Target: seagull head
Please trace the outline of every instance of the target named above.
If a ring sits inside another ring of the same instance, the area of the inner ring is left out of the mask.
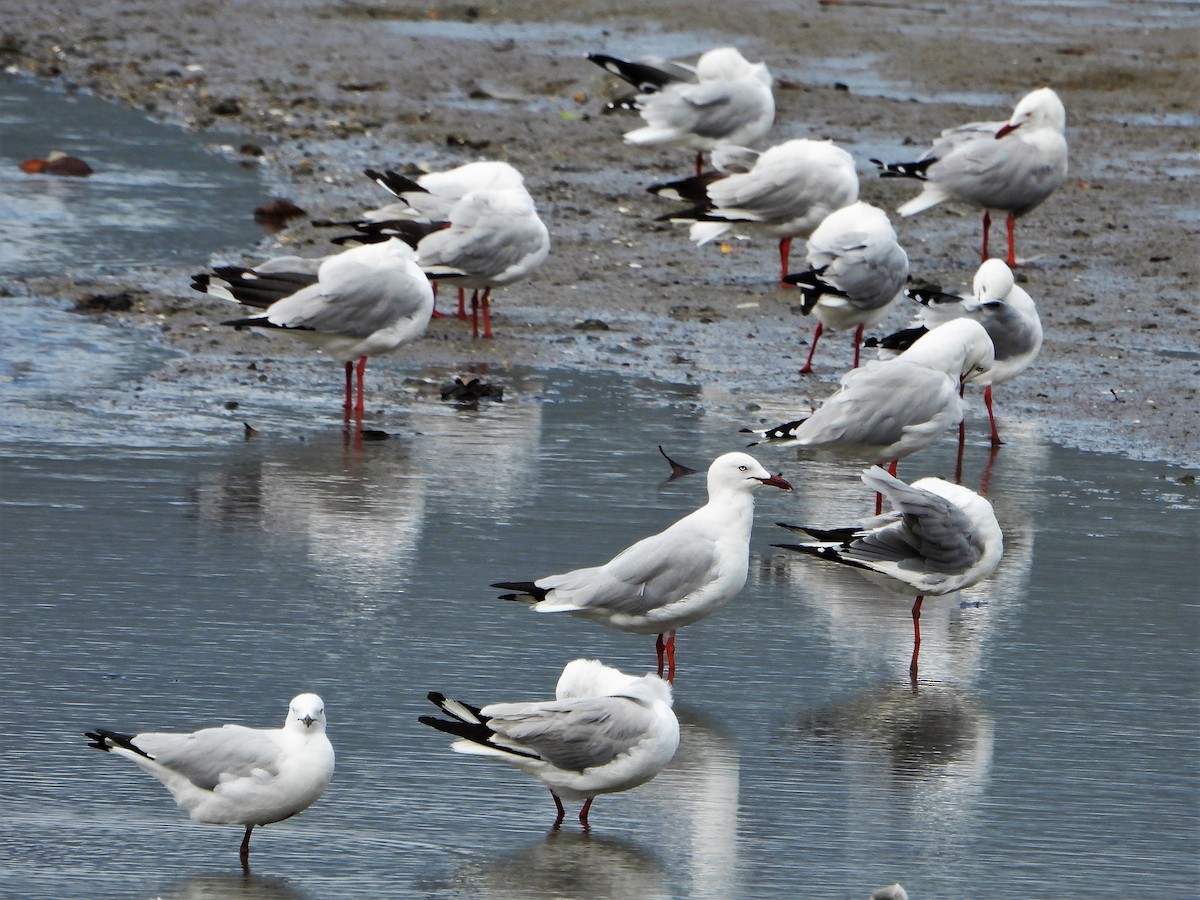
[[[326,723],[323,702],[318,695],[310,693],[305,693],[295,697],[291,702],[287,719],[285,723],[285,729],[308,731],[323,731]]]
[[[772,475],[750,455],[740,452],[732,452],[718,457],[710,466],[708,472],[708,486],[710,495],[724,490],[753,490],[763,485],[767,485],[789,491],[793,489],[791,484],[780,475]]]
[[[1065,130],[1065,109],[1060,98],[1051,88],[1045,87],[1029,93],[1017,104],[1009,121],[996,132],[995,139],[1000,139],[1026,124],[1036,127],[1049,127],[1061,133]]]

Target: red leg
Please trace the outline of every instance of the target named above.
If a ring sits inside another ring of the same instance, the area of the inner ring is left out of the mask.
[[[664,674],[665,648],[665,634],[658,634],[656,640],[657,668],[657,675],[661,678]]]
[[[591,830],[588,820],[588,815],[594,798],[590,797],[587,798],[582,807],[579,814],[579,821],[585,831]]]
[[[823,332],[823,323],[818,321],[814,331],[809,353],[806,361],[803,367],[799,370],[799,374],[805,375],[813,373],[811,365],[817,344]]]
[[[860,351],[864,327],[861,323],[854,332],[854,355],[853,368],[858,368],[860,364]]]
[[[986,261],[988,258],[988,248],[989,232],[991,223],[990,212],[985,210],[983,216],[981,261]]]
[[[473,330],[472,334],[473,338],[479,338],[479,292],[476,288],[472,293],[471,301],[472,321]]]
[[[984,398],[991,425],[991,440],[993,447],[998,447],[1004,443],[999,435],[993,411],[992,390],[992,386],[988,385],[985,389],[984,394]]]
[[[882,514],[883,494],[876,492],[875,515],[877,516]],[[887,471],[895,478],[898,468],[898,459],[894,459],[888,464]]]
[[[910,665],[909,673],[911,678],[916,679],[918,671],[918,660],[921,641],[920,628],[920,618],[923,596],[918,596],[913,605],[911,613],[913,622],[914,633],[913,650]]]
[[[668,633],[664,646],[667,664],[667,669],[668,673],[667,680],[673,684],[676,669],[675,660],[675,650],[676,632],[673,630]]]
[[[695,158],[695,172],[696,176],[702,175],[704,162],[703,151],[697,150]]]
[[[780,281],[781,286],[789,286],[783,280],[788,274],[788,265],[792,240],[792,236],[788,236],[780,239],[779,244],[781,270]]]
[[[465,305],[465,289],[459,286],[458,291],[458,308],[457,317],[461,320],[465,320],[467,316]]]
[[[247,825],[242,843],[240,844],[239,856],[242,867],[245,872],[249,873],[249,844],[253,825]]]
[[[1011,268],[1016,268],[1018,264],[1015,253],[1015,215],[1010,212],[1007,216],[1006,224],[1007,230],[1007,265]]]
[[[553,829],[558,831],[565,817],[565,810],[561,800],[552,790],[551,793],[556,806],[557,814],[556,819],[553,825]]]
[[[440,318],[445,315],[437,310],[436,305],[438,294],[438,290],[439,282],[436,280],[432,280],[431,284],[434,300],[434,308],[431,315],[432,318]]]
[[[355,408],[356,415],[361,418],[364,411],[364,375],[367,362],[367,356],[359,359],[357,366],[357,396]]]
[[[345,363],[345,389],[344,410],[345,418],[349,419],[353,404],[353,370],[354,364],[349,361]]]
[[[486,288],[483,292],[481,300],[484,328],[483,338],[488,339],[493,338],[490,317],[490,288]]]

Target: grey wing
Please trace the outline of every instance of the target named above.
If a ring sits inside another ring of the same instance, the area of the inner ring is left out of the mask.
[[[865,310],[876,309],[892,301],[904,286],[908,273],[908,258],[903,249],[893,240],[866,233],[849,233],[836,251],[816,251],[808,256],[813,267],[827,266],[822,278],[832,284],[848,297],[854,306]]]
[[[206,729],[189,734],[150,733],[137,735],[132,742],[161,765],[180,774],[199,787],[210,790],[230,778],[248,777],[258,769],[275,775],[279,756],[279,746],[271,731],[232,725]]]
[[[419,244],[419,258],[421,266],[445,266],[479,278],[503,278],[530,264],[531,260],[549,249],[548,232],[539,218],[535,215],[518,217],[488,217],[475,220],[466,227],[455,227],[432,233]]]
[[[986,207],[997,209],[1011,209],[1019,215],[1038,204],[1062,182],[1061,166],[1045,160],[1034,146],[1017,139],[996,140],[993,134],[960,144],[953,152],[941,157],[929,170],[929,178],[945,187],[956,195]]]
[[[423,299],[419,286],[412,280],[417,273],[403,274],[394,266],[370,266],[343,262],[331,277],[322,269],[322,280],[280,301],[266,311],[265,315],[272,323],[357,338],[365,338],[407,316],[413,315],[420,309]]]
[[[944,411],[947,403],[956,393],[952,380],[941,373],[896,359],[883,361],[872,361],[844,377],[842,387],[796,429],[795,436],[799,443],[811,446],[833,443],[858,446],[882,446],[901,440],[905,428],[928,422]]]
[[[982,314],[978,317],[992,341],[995,348],[995,357],[997,361],[1007,360],[1029,352],[1041,342],[1041,329],[1039,321],[1022,315],[1003,301],[990,301],[982,305]]]
[[[767,111],[762,83],[756,79],[740,81],[719,80],[686,87],[679,93],[690,109],[687,116],[691,123],[688,130],[702,137],[718,139],[732,134],[764,117]]]
[[[880,540],[873,543],[873,536],[864,537],[852,545],[855,553],[860,542],[870,551],[879,554],[906,544],[915,553],[921,567],[947,573],[963,573],[982,557],[982,548],[974,534],[974,526],[965,512],[946,498],[932,492],[907,484],[879,469],[872,469],[863,475],[864,482],[885,494],[902,517],[902,527],[890,526],[896,533],[883,537],[889,528],[880,533]],[[900,557],[892,557],[892,561],[901,561]]]
[[[626,697],[602,697],[529,704],[495,704],[481,710],[489,719],[487,725],[501,735],[526,747],[559,768],[578,771],[607,764],[639,743],[654,723],[654,714],[642,703]]]
[[[642,615],[676,602],[702,588],[713,579],[718,562],[712,540],[677,529],[669,529],[632,545],[604,566],[580,570],[539,580],[537,586],[555,589],[558,598],[580,608],[599,608],[632,615]]]

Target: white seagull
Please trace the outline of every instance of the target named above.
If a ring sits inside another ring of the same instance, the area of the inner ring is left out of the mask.
[[[503,161],[481,160],[464,164],[448,170],[431,172],[411,178],[392,170],[379,171],[367,168],[364,173],[396,198],[395,202],[364,211],[359,219],[346,221],[319,220],[313,223],[318,226],[354,227],[360,232],[356,236],[336,239],[335,243],[353,243],[367,240],[363,235],[387,235],[389,225],[412,245],[430,231],[445,225],[454,206],[466,195],[477,190],[525,190],[523,175],[514,167]],[[458,287],[458,319],[466,319],[464,289]],[[432,227],[422,229],[411,227],[411,223],[424,223]],[[437,285],[435,281],[434,290],[436,301]]]
[[[483,338],[492,338],[489,302],[492,288],[505,286],[528,276],[544,262],[550,250],[549,231],[538,215],[533,199],[523,188],[472,191],[459,200],[449,211],[448,220],[429,223],[401,220],[358,224],[356,234],[335,239],[335,243],[368,242],[398,237],[415,249],[420,268],[433,280],[450,279],[462,288],[472,288],[473,336],[479,338],[479,313],[482,306]]]
[[[335,754],[326,732],[325,706],[319,696],[307,692],[292,699],[283,727],[276,729],[259,729],[233,724],[199,730],[189,734],[165,733],[123,734],[100,728],[86,734],[92,747],[126,757],[166,786],[179,806],[188,810],[193,820],[209,824],[236,824],[246,826],[239,853],[243,868],[248,869],[250,836],[254,827],[284,820],[308,808],[320,797],[333,777]]]
[[[489,704],[481,709],[432,691],[427,697],[451,719],[423,716],[418,721],[458,738],[451,746],[454,751],[503,759],[539,779],[552,793],[558,814],[553,827],[558,829],[566,814],[561,800],[584,801],[578,819],[586,831],[590,806],[597,795],[628,790],[654,778],[673,759],[679,744],[679,724],[673,711],[671,686],[653,673],[634,678],[596,660],[576,659],[565,666],[557,684],[556,700]]]
[[[989,376],[977,380],[985,385],[984,398],[989,417],[992,446],[1002,445],[993,410],[993,387],[1011,380],[1026,370],[1038,356],[1043,342],[1043,331],[1036,305],[1027,292],[1015,284],[1013,273],[1002,259],[992,258],[983,263],[974,276],[973,293],[966,297],[920,288],[911,288],[905,292],[924,307],[918,315],[919,327],[905,330],[879,340],[878,345],[881,349],[901,348],[925,331],[957,318],[971,318],[981,323],[991,339],[995,350],[995,363]]]
[[[750,63],[733,46],[710,49],[698,59],[694,69],[683,64],[650,58],[628,61],[601,54],[589,54],[589,59],[637,88],[641,92],[628,104],[638,110],[646,125],[623,135],[630,144],[680,146],[696,150],[696,174],[700,175],[703,168],[703,152],[724,144],[750,144],[765,136],[773,125],[775,111],[771,75],[764,63]]]
[[[416,262],[414,252],[401,241],[392,239],[356,247],[319,260],[296,260],[264,265],[254,269],[234,266],[216,267],[212,273],[193,276],[193,289],[263,310],[262,314],[226,321],[221,324],[279,330],[308,343],[345,365],[345,413],[348,418],[352,409],[352,376],[357,371],[357,396],[353,408],[360,418],[364,410],[363,380],[367,357],[387,353],[420,336],[428,325],[434,307],[431,284]]]
[[[1003,535],[990,503],[971,489],[937,478],[923,478],[909,485],[875,465],[860,476],[866,485],[887,496],[894,511],[851,527],[824,529],[778,523],[782,527],[810,535],[814,541],[798,544],[775,544],[780,548],[809,554],[857,569],[868,578],[902,594],[918,593],[911,611],[914,628],[914,643],[909,675],[916,679],[920,644],[920,613],[924,596],[941,596],[973,585],[995,572],[1003,553]]]
[[[860,201],[835,211],[825,218],[807,239],[807,271],[785,276],[784,281],[799,287],[802,293],[802,313],[815,312],[817,319],[809,354],[799,374],[811,374],[814,351],[823,332],[854,329],[854,367],[858,368],[863,330],[883,320],[892,304],[901,294],[909,272],[908,256],[898,243],[896,234],[886,214],[881,209]]]
[[[540,578],[531,582],[499,582],[491,586],[518,593],[502,595],[501,599],[528,601],[536,612],[569,612],[632,633],[656,634],[658,673],[674,680],[675,631],[710,615],[739,594],[747,578],[755,491],[764,484],[789,491],[793,488],[783,477],[771,475],[750,455],[738,452],[721,455],[710,465],[707,475],[708,503],[657,534],[640,540],[603,565]]]
[[[932,444],[941,434],[961,421],[965,412],[959,384],[988,377],[994,364],[994,348],[983,326],[971,319],[961,317],[929,331],[894,359],[873,360],[841,377],[841,387],[808,417],[761,431],[741,429],[780,446],[797,446],[831,450],[880,464],[889,463],[893,475],[899,459]]]
[[[794,237],[806,238],[831,213],[858,200],[859,183],[852,156],[829,141],[795,139],[772,147],[755,156],[751,151],[739,151],[754,162],[748,171],[716,172],[647,188],[653,194],[694,204],[692,208],[659,217],[659,221],[690,222],[690,239],[701,246],[739,225],[755,227],[779,239],[781,280],[787,275],[790,247]]]
[[[1015,220],[1037,207],[1063,183],[1067,172],[1068,149],[1064,134],[1066,118],[1064,106],[1056,93],[1048,87],[1035,90],[1020,100],[1008,122],[976,122],[945,130],[929,149],[915,162],[887,163],[872,159],[884,177],[914,178],[923,181],[922,193],[897,209],[902,216],[911,216],[950,198],[984,208],[981,259],[988,259],[988,236],[992,211],[1007,213],[1007,263],[1011,268],[1017,265],[1014,240]]]

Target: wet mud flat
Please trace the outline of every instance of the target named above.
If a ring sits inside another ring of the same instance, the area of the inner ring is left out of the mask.
[[[775,243],[759,235],[735,233],[723,246],[693,247],[682,227],[653,221],[671,207],[645,192],[646,185],[688,174],[688,151],[642,150],[620,142],[631,120],[601,113],[615,82],[582,57],[588,51],[692,57],[717,43],[737,44],[749,59],[765,59],[776,78],[777,119],[769,143],[798,137],[833,138],[858,160],[863,199],[892,210],[915,192],[911,185],[876,180],[867,159],[911,156],[942,128],[974,119],[1003,119],[1022,94],[1043,83],[1056,87],[1067,107],[1072,170],[1062,189],[1017,225],[1021,283],[1038,302],[1047,340],[1036,366],[996,392],[999,416],[1032,418],[1063,444],[1200,467],[1200,336],[1195,285],[1200,218],[1185,189],[1196,176],[1198,11],[1188,3],[993,3],[964,12],[938,3],[669,4],[520,2],[494,6],[420,3],[152,4],[102,0],[85,21],[69,3],[14,1],[0,38],[5,66],[129,105],[199,132],[234,131],[249,135],[246,160],[262,167],[268,187],[245,211],[275,196],[289,197],[315,217],[345,217],[387,200],[361,173],[364,166],[443,168],[477,158],[503,158],[521,169],[553,236],[552,256],[533,279],[496,294],[494,341],[473,341],[464,322],[436,319],[425,338],[373,368],[377,375],[415,366],[440,374],[520,365],[601,368],[697,386],[709,401],[743,411],[752,425],[761,406],[803,408],[829,394],[851,359],[844,335],[822,341],[813,378],[798,377],[813,323],[800,314],[798,293],[777,288]],[[265,351],[262,339],[216,328],[229,308],[187,290],[188,277],[206,258],[175,268],[62,274],[9,282],[7,290],[53,297],[128,291],[131,308],[107,315],[156,330],[161,342],[186,352],[154,378],[210,380],[219,391]],[[979,218],[974,211],[939,207],[895,224],[917,277],[963,291],[978,265]],[[327,253],[329,233],[298,223],[246,254]],[[274,341],[271,357],[308,356],[308,349]],[[909,312],[899,307],[883,326],[900,327]]]

